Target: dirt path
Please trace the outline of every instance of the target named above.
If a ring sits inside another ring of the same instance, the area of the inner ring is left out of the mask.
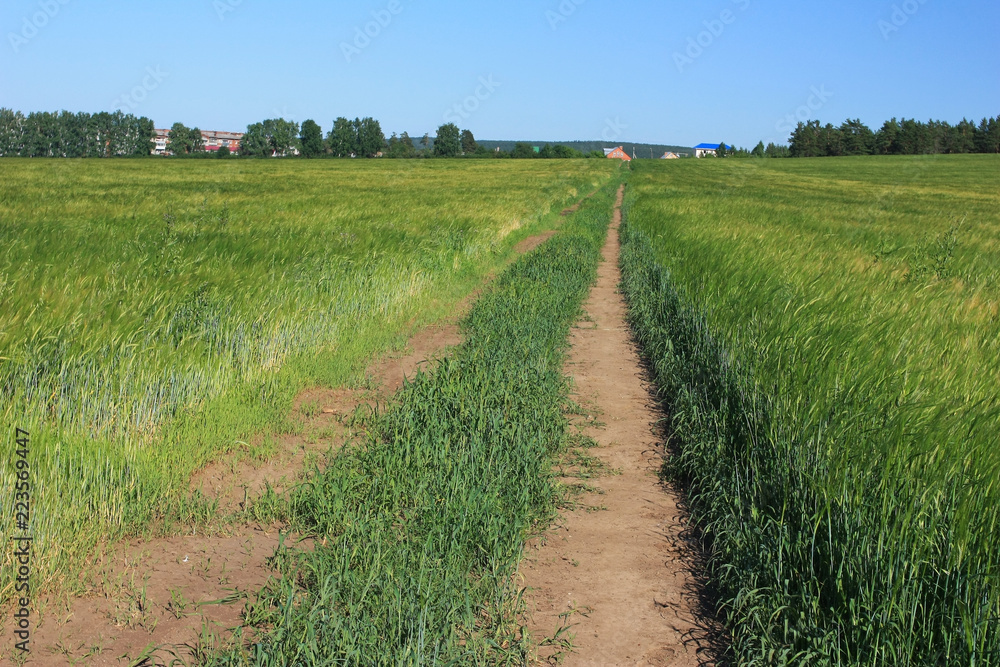
[[[583,431],[599,444],[585,454],[596,457],[607,474],[586,481],[594,490],[581,498],[582,507],[565,513],[561,522],[542,538],[529,544],[521,571],[526,586],[532,636],[538,638],[552,635],[560,627],[571,623],[574,651],[564,655],[566,665],[649,665],[678,667],[705,664],[707,657],[699,650],[706,634],[699,619],[699,588],[690,568],[689,550],[684,539],[685,519],[678,507],[678,496],[659,482],[657,472],[664,453],[655,425],[662,415],[657,412],[627,325],[625,303],[617,288],[620,281],[618,229],[624,187],[619,196],[597,283],[584,307],[588,317],[573,331],[567,369],[575,381],[575,400],[592,412]],[[560,650],[552,646],[540,648],[540,660],[555,660]]]
[[[129,665],[143,654],[153,656],[145,665],[197,664],[197,656],[230,640],[232,629],[240,625],[244,607],[273,574],[268,562],[280,542],[280,526],[275,524],[225,525],[213,532],[119,544],[95,566],[85,587],[91,592],[86,597],[45,600],[33,631],[29,665]],[[190,486],[217,503],[220,514],[239,512],[247,498],[258,498],[268,483],[277,493],[284,493],[300,481],[307,461],[321,461],[323,454],[359,435],[349,416],[362,404],[388,400],[412,374],[462,341],[457,323],[477,299],[480,289],[459,303],[445,321],[422,329],[409,339],[406,351],[375,360],[367,369],[368,389],[309,389],[296,398],[292,416],[301,423],[297,433],[281,436],[279,451],[265,462],[255,463],[221,460],[194,474]],[[532,250],[556,233],[550,231],[525,239],[515,249],[519,255]],[[0,665],[5,664],[12,643],[0,646]]]

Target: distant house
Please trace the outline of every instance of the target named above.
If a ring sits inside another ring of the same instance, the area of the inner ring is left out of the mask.
[[[215,152],[224,147],[228,148],[233,154],[239,151],[244,134],[237,132],[201,131],[204,151]],[[154,155],[166,155],[169,151],[169,129],[156,129]]]
[[[716,156],[719,149],[722,144],[713,144],[703,143],[694,147],[696,158],[701,158],[709,155]],[[726,145],[726,151],[731,150],[732,147]]]
[[[663,153],[665,154],[659,159],[669,160],[670,159],[680,159],[681,156],[673,152],[668,151],[668,152]]]
[[[631,161],[632,158],[625,152],[622,146],[610,149],[606,148],[604,150],[605,154],[608,159],[619,159],[625,161]]]

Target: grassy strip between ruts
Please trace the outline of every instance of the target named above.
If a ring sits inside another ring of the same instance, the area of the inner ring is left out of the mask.
[[[522,603],[514,577],[524,541],[531,528],[552,518],[557,494],[549,458],[566,443],[567,382],[561,370],[569,332],[594,279],[613,204],[615,182],[588,201],[557,236],[507,269],[474,307],[464,324],[465,341],[451,358],[440,361],[430,373],[419,374],[401,390],[362,445],[342,451],[291,497],[292,525],[320,542],[313,551],[287,550],[278,555],[282,577],[248,611],[248,624],[264,632],[258,643],[212,658],[209,664],[304,665],[353,664],[523,664],[531,647],[515,621]]]

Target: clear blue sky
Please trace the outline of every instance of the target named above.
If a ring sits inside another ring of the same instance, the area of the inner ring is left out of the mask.
[[[118,105],[165,128],[177,120],[204,129],[243,130],[248,123],[280,115],[300,122],[313,117],[327,132],[335,116],[374,116],[386,130],[421,135],[452,119],[481,138],[550,140],[603,139],[612,142],[698,143],[723,141],[752,147],[758,139],[787,141],[785,118],[797,114],[837,124],[847,117],[859,117],[874,128],[893,115],[956,121],[1000,115],[1000,4],[993,0],[709,0],[704,2],[575,0],[364,0],[347,3],[335,0],[4,0],[0,9],[0,105],[21,110],[99,111]],[[365,25],[375,37],[354,42]]]

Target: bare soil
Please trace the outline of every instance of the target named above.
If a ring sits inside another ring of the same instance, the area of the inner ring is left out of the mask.
[[[85,597],[45,599],[31,637],[31,653],[26,665],[130,665],[143,655],[151,657],[144,665],[196,664],[196,658],[207,648],[232,642],[232,631],[241,625],[244,607],[273,575],[269,562],[280,542],[280,525],[234,526],[214,534],[147,540],[118,545],[92,569]],[[279,494],[291,489],[302,477],[307,461],[321,462],[323,455],[360,435],[350,416],[367,405],[390,398],[408,378],[462,341],[457,323],[474,302],[479,290],[459,303],[447,320],[417,332],[409,341],[406,350],[379,360],[367,368],[368,389],[315,388],[304,391],[295,400],[292,417],[300,422],[298,432],[278,438],[278,451],[262,463],[227,457],[192,475],[191,488],[218,502],[219,514],[240,510],[248,498],[258,498],[268,484]],[[547,232],[525,240],[515,248],[520,254],[534,249],[555,233]],[[10,646],[0,647],[0,664],[15,664],[8,661]],[[284,542],[289,546],[296,538],[289,535]]]
[[[655,404],[647,377],[626,321],[626,305],[617,288],[620,282],[618,228],[621,218],[622,189],[596,284],[585,307],[586,317],[573,332],[567,370],[574,382],[575,400],[591,413],[577,421],[584,434],[597,441],[597,447],[582,452],[598,460],[587,468],[605,470],[602,476],[585,480],[590,489],[545,535],[528,543],[521,568],[529,614],[528,628],[535,639],[556,636],[557,640],[539,648],[538,659],[568,665],[647,665],[677,667],[709,664],[712,626],[701,613],[703,591],[691,565],[695,559],[678,493],[662,484],[657,474],[664,458],[663,439],[656,424],[664,417]],[[566,483],[580,483],[579,479],[567,478]]]
[[[515,246],[515,250],[520,254],[523,254],[532,251],[554,236],[557,232],[554,230],[525,239]]]
[[[244,527],[227,536],[208,538],[196,535],[130,543],[119,548],[114,555],[98,565],[93,590],[88,597],[66,600],[49,600],[32,636],[30,665],[129,665],[144,654],[155,656],[156,664],[167,664],[180,657],[185,665],[201,650],[222,645],[231,635],[230,629],[240,625],[243,607],[266,583],[271,573],[266,560],[275,553],[280,537],[275,527]]]

